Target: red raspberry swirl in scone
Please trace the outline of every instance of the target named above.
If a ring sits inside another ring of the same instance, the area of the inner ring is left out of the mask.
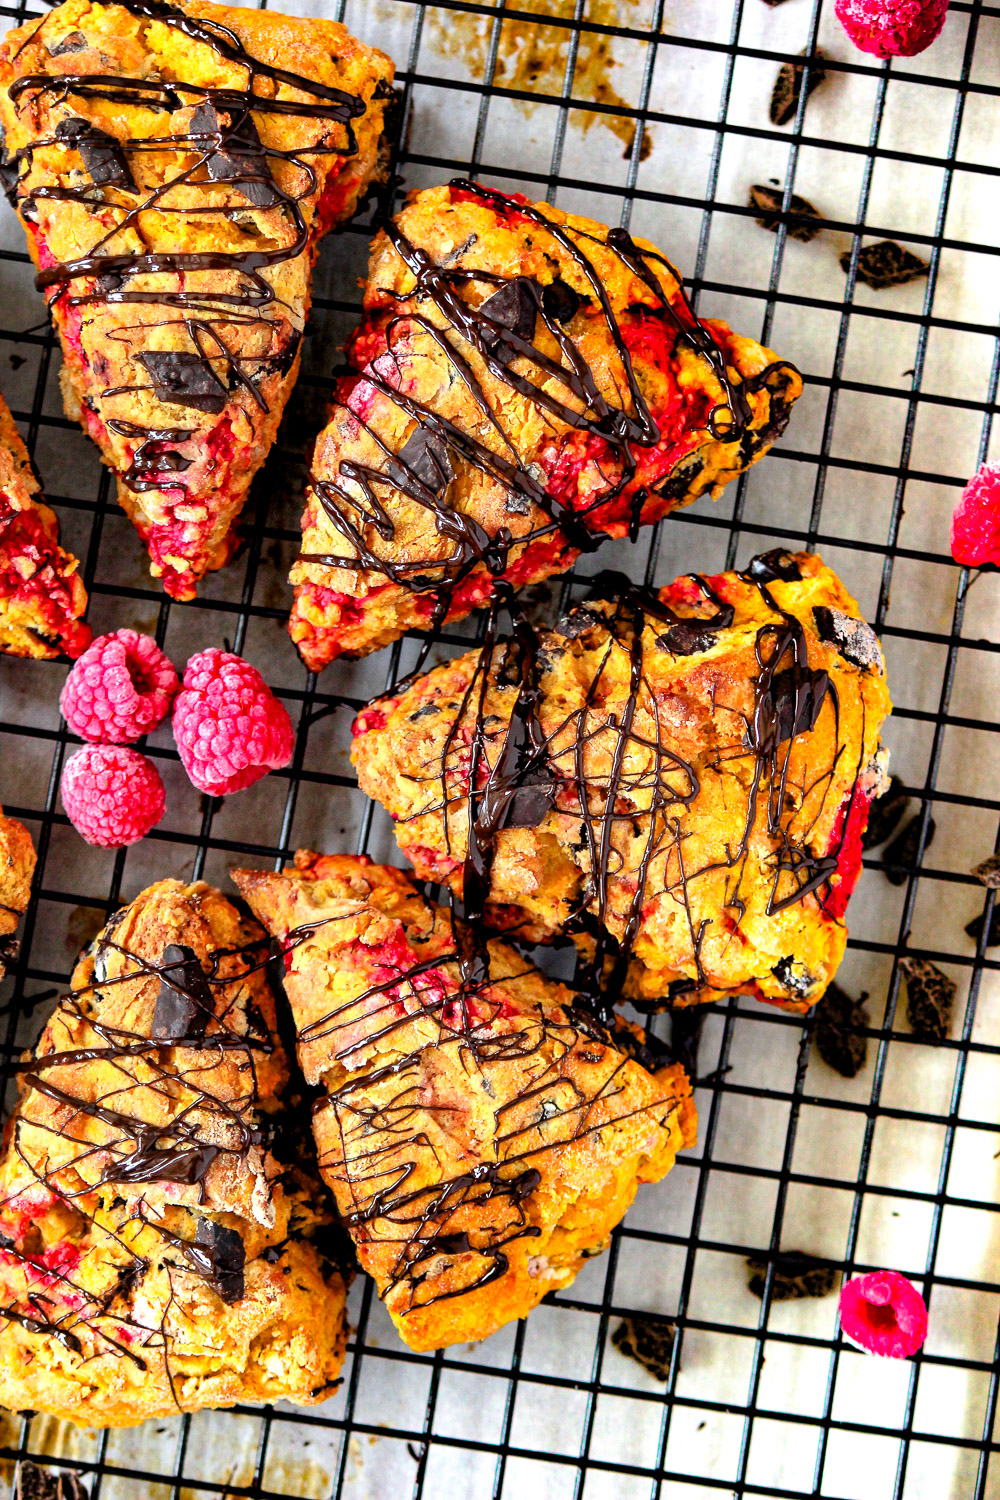
[[[191,598],[202,575],[225,564],[236,548],[235,522],[272,441],[299,368],[300,345],[310,305],[311,269],[320,235],[349,216],[384,164],[380,146],[393,66],[384,55],[357,42],[337,23],[204,3],[132,0],[107,5],[70,0],[8,35],[0,48],[0,119],[6,138],[3,184],[18,211],[61,342],[66,412],[81,422],[117,475],[119,499],[148,547],[153,572],[175,598]]]
[[[598,578],[593,596],[550,630],[536,632],[520,617],[506,636],[494,611],[484,647],[440,666],[358,715],[352,753],[362,788],[390,810],[399,844],[421,878],[448,883],[461,896],[474,931],[482,922],[544,941],[569,932],[585,955],[590,993],[608,1009],[624,994],[642,1004],[684,1005],[743,992],[796,1011],[815,1004],[836,972],[846,944],[845,907],[861,870],[861,836],[885,772],[879,729],[891,708],[878,639],[839,580],[816,556],[775,551],[755,558],[743,573],[684,576],[658,593],[638,589],[616,574]]]
[[[409,630],[459,618],[488,602],[499,578],[516,588],[562,572],[608,537],[624,537],[706,492],[714,495],[762,454],[782,431],[803,385],[795,368],[721,322],[698,320],[684,294],[679,275],[652,244],[596,222],[464,181],[413,193],[404,209],[373,241],[363,322],[347,349],[353,372],[342,377],[327,426],[316,443],[300,556],[291,574],[296,596],[290,631],[307,665],[318,670],[339,655],[363,656]]]

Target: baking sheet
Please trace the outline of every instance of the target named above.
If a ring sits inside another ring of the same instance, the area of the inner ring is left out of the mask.
[[[998,952],[980,964],[962,927],[985,903],[967,870],[996,847],[1000,760],[996,753],[1000,577],[981,575],[967,594],[947,553],[947,523],[961,482],[989,452],[996,401],[1000,7],[956,2],[934,48],[887,70],[850,48],[827,1],[534,0],[506,20],[489,5],[416,6],[408,0],[292,0],[286,10],[336,16],[397,59],[411,103],[404,185],[425,186],[461,172],[616,223],[625,218],[698,280],[699,310],[762,339],[802,368],[808,384],[779,449],[717,503],[701,501],[637,544],[606,547],[581,573],[612,565],[662,582],[682,571],[718,569],[774,544],[816,544],[882,630],[896,713],[885,731],[896,773],[930,798],[937,831],[919,879],[895,889],[871,858],[852,902],[844,987],[869,991],[875,1038],[863,1074],[849,1083],[802,1050],[802,1023],[739,1000],[708,1019],[700,1071],[729,1070],[699,1094],[700,1140],[663,1185],[643,1189],[612,1249],[523,1327],[438,1356],[410,1356],[362,1282],[351,1293],[357,1335],[341,1391],[320,1409],[200,1414],[101,1437],[40,1418],[2,1430],[8,1445],[97,1466],[100,1500],[233,1493],[383,1500],[415,1491],[434,1500],[727,1494],[957,1500],[1000,1495],[992,1375],[997,1337]],[[153,837],[118,858],[82,845],[58,807],[60,666],[0,660],[2,799],[27,823],[45,855],[19,976],[3,989],[10,1040],[33,1041],[45,1010],[22,1002],[60,983],[107,908],[167,872],[225,882],[232,863],[269,863],[300,844],[397,858],[386,817],[355,790],[347,756],[351,715],[416,648],[330,669],[313,690],[284,631],[307,442],[318,426],[338,346],[355,317],[368,233],[359,225],[324,244],[303,374],[275,452],[255,490],[258,523],[250,551],[207,584],[197,605],[170,606],[165,646],[175,661],[226,637],[259,664],[308,726],[301,780],[275,774],[207,816],[161,730],[151,741],[167,787],[167,818]],[[0,385],[30,440],[67,544],[93,567],[93,627],[155,629],[163,597],[149,587],[141,544],[112,500],[94,448],[62,415],[55,352],[12,212],[0,212]],[[930,1335],[920,1362],[880,1363],[834,1343],[836,1297],[763,1308],[746,1288],[745,1254],[772,1246],[902,1269],[930,1291]],[[908,1036],[894,955],[902,939],[957,980],[958,998],[949,1046],[915,1045]],[[881,293],[849,285],[839,262],[862,222],[868,240],[893,236],[932,262],[931,279]],[[626,1310],[683,1315],[681,1366],[670,1392],[609,1343]],[[818,44],[836,64],[809,103],[801,135],[769,124],[766,105],[780,60]],[[833,225],[809,246],[764,232],[745,211],[749,184],[787,181]],[[646,135],[630,148],[637,109]]]

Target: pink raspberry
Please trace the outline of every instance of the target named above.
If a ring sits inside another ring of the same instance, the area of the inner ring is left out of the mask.
[[[1000,564],[1000,465],[983,465],[967,483],[953,514],[950,540],[952,555],[959,564],[971,567],[981,567],[987,564]]]
[[[165,792],[159,773],[151,761],[137,751],[119,746],[88,746],[81,748],[70,757],[63,768],[61,787],[62,800],[71,823],[88,843],[102,847],[117,848],[134,843],[145,836],[162,818],[165,808]]]
[[[126,628],[97,638],[77,661],[66,679],[60,698],[60,707],[70,729],[88,742],[103,744],[129,743],[152,731],[163,720],[180,685],[176,669],[151,637]]]
[[[840,1296],[841,1327],[846,1336],[870,1352],[885,1357],[906,1358],[922,1346],[927,1336],[928,1322],[927,1308],[921,1295],[907,1278],[892,1270],[880,1270],[851,1279],[843,1285]]]
[[[861,50],[883,59],[894,56],[913,56],[925,50],[940,33],[944,25],[948,8],[948,0],[836,0],[835,12],[851,41]]]
[[[182,762],[193,784],[208,795],[224,796],[249,787],[272,770],[283,768],[293,758],[295,732],[285,707],[276,700],[256,668],[239,656],[213,647],[192,657],[186,666],[182,689],[174,705],[173,729]]]

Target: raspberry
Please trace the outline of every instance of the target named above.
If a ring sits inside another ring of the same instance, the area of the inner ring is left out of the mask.
[[[981,567],[987,564],[1000,564],[1000,465],[983,465],[967,483],[953,514],[950,539],[952,555],[959,564],[971,567]]]
[[[71,823],[88,843],[102,847],[117,848],[134,843],[145,836],[162,818],[165,808],[165,793],[160,775],[151,761],[136,751],[118,746],[88,746],[83,747],[70,757],[63,769],[61,785],[62,800]]]
[[[840,1298],[840,1314],[842,1330],[849,1339],[876,1355],[895,1358],[909,1357],[922,1346],[927,1336],[928,1321],[927,1308],[921,1295],[907,1278],[892,1270],[880,1270],[849,1280],[842,1288]]]
[[[949,0],[836,0],[835,12],[849,38],[859,49],[883,59],[894,56],[913,56],[925,50],[937,37],[944,26]]]
[[[60,697],[60,707],[70,729],[88,742],[102,744],[128,744],[153,730],[163,720],[180,685],[176,669],[151,637],[127,628],[95,639],[69,672]]]
[[[184,676],[183,687],[174,704],[173,729],[182,762],[193,784],[208,795],[224,796],[249,787],[272,770],[286,766],[293,756],[295,733],[286,709],[276,700],[256,668],[237,655],[213,647],[189,659]]]

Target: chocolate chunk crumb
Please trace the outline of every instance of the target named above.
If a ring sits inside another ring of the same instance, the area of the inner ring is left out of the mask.
[[[771,1300],[778,1301],[824,1297],[835,1289],[839,1275],[835,1267],[809,1254],[798,1251],[780,1252],[773,1257],[749,1257],[746,1262],[749,1272],[748,1282],[749,1290],[758,1298],[763,1299],[768,1263],[773,1260],[774,1269],[771,1285]]]
[[[163,402],[187,406],[212,414],[221,413],[226,403],[226,391],[208,362],[199,352],[177,351],[146,351],[136,356],[153,380],[156,399]]]
[[[991,916],[990,924],[985,944],[987,948],[997,946],[1000,942],[1000,905],[995,904]],[[966,925],[965,932],[978,944],[984,925],[984,915],[980,913]]]
[[[770,102],[769,117],[773,124],[783,126],[793,119],[798,107],[804,74],[804,64],[783,63],[777,75]],[[817,49],[810,63],[806,97],[808,98],[825,79],[827,75],[822,63],[826,55],[821,49]],[[798,56],[805,57],[804,50]]]
[[[161,983],[156,1002],[151,1031],[152,1039],[172,1042],[197,1041],[204,1038],[208,1020],[213,1012],[213,998],[199,959],[192,949],[185,945],[167,944],[164,949],[160,970]]]
[[[65,36],[49,49],[50,53],[53,57],[76,53],[87,49],[89,45],[87,38],[81,31],[75,30]]]
[[[886,878],[895,886],[902,886],[915,868],[920,836],[922,813],[917,813],[887,847],[884,854]],[[934,818],[928,821],[924,853],[932,846],[936,828]]]
[[[754,184],[749,188],[748,205],[760,211],[756,222],[760,227],[776,233],[781,222],[783,191],[766,185]],[[809,243],[820,233],[821,222],[811,223],[802,220],[821,221],[822,217],[813,204],[803,197],[793,194],[790,201],[789,215],[799,216],[799,221],[788,222],[788,236],[803,243]]]
[[[821,639],[836,646],[840,655],[863,670],[882,671],[884,664],[879,640],[874,630],[864,621],[841,611],[824,606],[816,606],[813,612],[816,628]]]
[[[956,990],[956,984],[930,961],[914,958],[903,958],[900,963],[905,979],[907,995],[907,1018],[914,1034],[929,1041],[945,1040],[950,1026]]]
[[[749,581],[758,584],[765,584],[777,581],[789,582],[800,581],[802,576],[796,558],[784,549],[775,548],[752,558],[743,576]]]
[[[911,800],[902,790],[902,779],[897,775],[892,775],[887,790],[871,803],[867,827],[862,837],[862,847],[867,850],[878,847],[890,837],[900,822]]]
[[[207,1218],[200,1218],[194,1243],[210,1264],[210,1281],[224,1303],[231,1304],[240,1300],[244,1294],[245,1245],[238,1232]]]
[[[1000,889],[1000,854],[994,854],[972,868],[970,873],[986,887],[992,889]]]
[[[669,1379],[671,1358],[675,1337],[675,1325],[668,1319],[654,1315],[634,1314],[623,1319],[612,1335],[612,1343],[619,1351],[638,1362],[656,1379],[664,1382]]]
[[[856,1002],[835,984],[830,984],[815,1010],[816,1020],[814,1038],[818,1054],[828,1066],[846,1078],[854,1078],[865,1065],[867,1054],[867,1038],[858,1032],[858,1028],[868,1028],[870,1021],[864,1002],[868,997],[865,991]]]
[[[895,242],[887,240],[863,248],[858,259],[857,279],[875,290],[879,290],[907,283],[926,275],[928,271],[927,263],[911,252]],[[844,252],[840,258],[842,269],[847,273],[851,260],[851,252]]]
[[[22,1460],[17,1466],[13,1488],[13,1500],[89,1500],[89,1493],[76,1471],[69,1469],[48,1469],[28,1460]]]

